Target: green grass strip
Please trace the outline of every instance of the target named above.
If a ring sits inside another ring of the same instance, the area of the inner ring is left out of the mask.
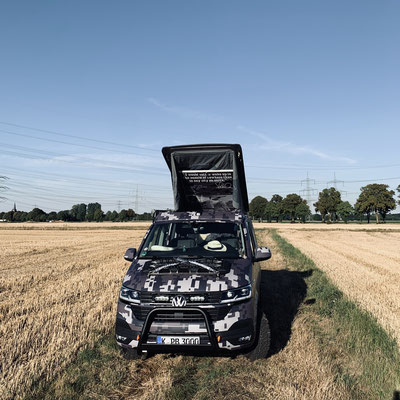
[[[288,263],[289,267],[296,270],[310,272],[305,279],[307,287],[308,310],[313,311],[314,316],[311,320],[313,331],[321,346],[328,355],[335,358],[337,377],[343,381],[353,394],[352,398],[385,399],[397,398],[400,387],[400,355],[396,340],[387,333],[370,313],[362,310],[358,305],[348,299],[328,278],[315,264],[312,260],[272,229],[271,233],[274,240]]]

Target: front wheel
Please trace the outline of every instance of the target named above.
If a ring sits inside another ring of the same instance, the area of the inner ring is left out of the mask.
[[[256,338],[255,343],[250,351],[245,354],[246,358],[247,358],[251,361],[253,361],[266,358],[269,350],[270,344],[270,330],[268,321],[266,317],[262,311],[258,311],[262,314],[258,326],[258,330],[256,333]]]

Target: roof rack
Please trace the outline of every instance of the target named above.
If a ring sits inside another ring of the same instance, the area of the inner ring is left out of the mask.
[[[159,214],[165,212],[172,212],[172,210],[170,209],[165,209],[161,210],[152,210],[153,223],[154,221]]]

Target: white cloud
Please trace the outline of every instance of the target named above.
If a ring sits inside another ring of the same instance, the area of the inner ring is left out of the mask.
[[[259,138],[263,142],[257,147],[265,150],[272,150],[289,153],[294,155],[309,154],[325,160],[338,161],[344,162],[350,164],[355,164],[356,160],[346,157],[338,156],[327,153],[307,145],[299,145],[291,142],[285,141],[281,141],[271,138],[267,135],[261,132],[252,130],[240,125],[235,128],[241,131],[249,134]]]
[[[215,115],[204,113],[199,111],[186,108],[177,106],[170,106],[165,104],[154,98],[148,98],[147,101],[153,105],[163,110],[174,114],[180,117],[184,118],[202,120],[213,122],[221,122],[225,120],[222,117]]]

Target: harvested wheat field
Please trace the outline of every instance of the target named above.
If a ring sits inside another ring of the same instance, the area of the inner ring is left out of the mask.
[[[360,359],[345,357],[346,351],[340,347],[347,331],[338,336],[337,327],[306,299],[311,284],[309,271],[295,268],[292,261],[282,254],[268,231],[259,231],[259,241],[271,247],[274,257],[263,264],[262,278],[263,306],[270,322],[271,334],[271,349],[268,358],[251,363],[241,355],[236,358],[157,355],[145,361],[128,361],[123,359],[113,337],[116,301],[121,282],[128,266],[122,257],[126,247],[136,247],[145,233],[146,225],[122,224],[68,224],[61,230],[41,224],[18,227],[14,224],[12,229],[0,229],[0,389],[0,398],[71,399],[215,399],[332,399],[375,398],[364,384],[357,383]],[[370,358],[379,365],[378,356],[372,354]],[[388,253],[379,253],[382,258]]]
[[[75,231],[31,230],[18,229],[6,230],[0,229],[0,376],[0,398],[5,399],[21,394],[40,377],[51,378],[61,371],[82,347],[92,344],[110,330],[114,322],[116,301],[121,282],[128,265],[122,257],[126,248],[138,245],[145,232],[143,227],[139,230],[116,230],[104,229],[95,223],[96,231],[83,229]]]
[[[254,222],[254,227],[257,229],[277,229],[281,232],[288,231],[391,231],[400,232],[400,223],[394,223],[376,224],[372,219],[370,224],[364,223],[360,224],[358,223],[351,223],[347,224],[341,223],[330,224],[318,222],[306,223],[307,224],[297,223],[283,223],[269,222],[271,223],[263,222]]]
[[[299,225],[294,229],[289,226],[279,227],[279,232],[296,247],[309,256],[348,297],[360,304],[362,308],[372,313],[382,325],[395,336],[400,345],[400,299],[399,295],[400,281],[400,231],[394,231],[392,226],[383,231],[357,231],[325,228],[325,231],[317,231],[310,229],[311,225]]]
[[[1,398],[22,398],[38,379],[49,381],[61,373],[72,360],[80,349],[92,346],[98,339],[112,331],[114,324],[116,300],[122,278],[128,266],[121,258],[126,247],[137,246],[145,230],[120,230],[104,229],[100,224],[93,224],[98,229],[62,230],[44,229],[24,230],[0,230],[1,269],[0,274],[0,310],[1,314],[0,343]],[[225,380],[213,389],[207,386],[210,396],[200,390],[195,398],[223,398],[235,388],[236,398],[323,399],[334,395],[339,399],[350,398],[343,384],[336,382],[329,359],[320,353],[317,342],[305,324],[304,317],[296,315],[305,294],[305,285],[301,276],[286,269],[283,259],[272,245],[275,255],[263,273],[263,284],[268,292],[285,293],[290,287],[294,294],[290,299],[278,294],[273,298],[276,312],[286,316],[272,325],[273,336],[271,358],[252,364],[241,356],[237,360],[221,359],[158,355],[146,361],[129,362],[119,357],[116,364],[126,366],[128,375],[123,386],[108,389],[107,398],[167,398],[180,368],[193,371],[190,380],[201,376],[204,366],[223,375]],[[104,398],[103,388],[98,388],[94,380],[87,385],[93,398]],[[262,241],[273,243],[266,235]],[[54,395],[61,399],[65,394]]]

